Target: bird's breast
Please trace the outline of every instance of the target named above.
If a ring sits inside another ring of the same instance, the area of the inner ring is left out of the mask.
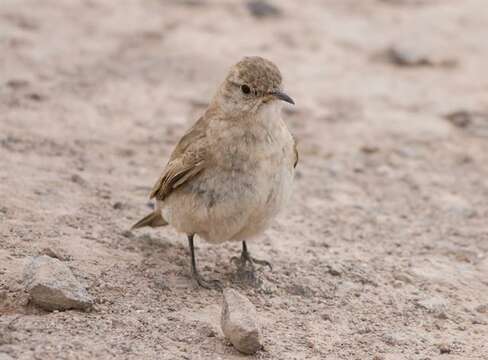
[[[294,142],[288,129],[282,120],[278,118],[264,121],[256,121],[249,126],[230,128],[227,133],[221,132],[222,137],[218,144],[219,151],[213,151],[215,171],[220,174],[219,193],[223,195],[219,200],[223,201],[236,202],[256,212],[266,211],[262,215],[267,218],[267,213],[274,214],[282,207],[288,198],[291,191],[291,186],[293,178],[293,171]]]

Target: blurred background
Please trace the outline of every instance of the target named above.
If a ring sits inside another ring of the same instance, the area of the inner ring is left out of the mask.
[[[0,5],[0,351],[14,358],[113,358],[239,358],[221,337],[218,321],[219,294],[194,289],[188,273],[185,239],[168,229],[131,234],[127,228],[150,208],[147,198],[175,143],[203,111],[230,66],[249,54],[263,56],[275,62],[282,71],[286,90],[298,105],[285,108],[284,116],[299,144],[300,160],[293,203],[261,240],[251,245],[256,257],[271,259],[276,271],[262,273],[259,285],[243,288],[264,318],[265,349],[260,358],[397,359],[483,359],[488,333],[488,168],[488,14],[486,0],[254,0],[244,1],[198,0],[66,0],[1,0]],[[22,271],[29,256],[47,253],[65,260],[98,302],[95,313],[44,313],[29,306],[22,284]],[[216,247],[199,242],[202,267],[209,276],[235,286],[228,258],[240,251],[235,243]]]

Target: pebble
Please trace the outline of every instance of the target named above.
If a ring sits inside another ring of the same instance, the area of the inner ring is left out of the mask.
[[[119,201],[117,202],[116,202],[112,205],[113,209],[118,210],[122,209],[124,205],[123,204],[123,203]]]
[[[450,345],[446,343],[443,343],[439,345],[439,350],[440,354],[447,354],[451,353],[451,349]]]
[[[255,307],[249,300],[234,289],[225,289],[223,292],[223,303],[221,319],[221,326],[225,336],[237,350],[245,354],[253,354],[262,348],[261,332],[257,319],[257,312]]]
[[[22,79],[10,79],[7,83],[6,85],[11,88],[15,90],[16,90],[28,87],[29,85],[29,81]]]
[[[75,183],[79,185],[85,186],[87,183],[84,178],[77,174],[73,174],[72,176],[71,174],[70,180]]]
[[[343,272],[342,266],[340,264],[336,264],[332,263],[330,264],[328,264],[327,267],[328,273],[332,275],[333,276],[341,276]]]
[[[59,251],[50,247],[46,247],[45,249],[44,247],[40,253],[40,255],[45,255],[49,257],[54,258],[61,260],[65,260],[69,258],[66,256],[61,255]]]
[[[444,319],[447,317],[446,312],[448,308],[449,303],[444,297],[434,297],[428,298],[417,301],[417,306],[426,310],[430,313],[434,314],[438,318]]]
[[[274,17],[281,15],[281,11],[275,6],[263,0],[252,0],[247,2],[247,7],[250,13],[257,18]]]
[[[488,313],[488,304],[483,304],[478,306],[474,309],[479,313],[483,313],[482,314]]]
[[[460,110],[444,115],[445,119],[452,123],[455,126],[460,128],[464,128],[468,126],[472,123],[472,114],[468,111],[464,110]]]
[[[93,299],[74,276],[69,268],[60,260],[44,255],[32,258],[26,267],[24,274],[24,283],[29,294],[31,302],[44,309],[52,311],[57,310],[77,309],[84,310],[89,309],[93,304]]]
[[[393,278],[398,281],[405,283],[410,284],[413,282],[412,278],[408,275],[404,273],[400,272],[396,272],[394,273],[393,274]]]
[[[452,124],[452,125],[462,129],[472,135],[480,137],[488,137],[488,112],[484,111],[480,111],[465,109],[459,109],[461,110],[454,111],[444,115],[444,118]]]
[[[456,59],[437,56],[429,52],[429,47],[423,46],[423,47],[418,44],[414,43],[407,44],[406,42],[401,44],[393,44],[387,51],[387,55],[391,62],[399,66],[409,67],[434,66],[453,67],[457,65]]]

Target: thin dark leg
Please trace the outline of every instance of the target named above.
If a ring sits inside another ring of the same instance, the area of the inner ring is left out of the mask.
[[[243,255],[244,253],[248,253],[246,241],[242,241],[242,251]]]
[[[189,245],[191,254],[191,263],[192,275],[198,274],[198,272],[196,266],[195,252],[194,245],[194,234],[192,234],[188,236]]]
[[[194,244],[194,234],[190,234],[192,235],[188,235],[188,239],[191,255],[191,264],[192,276],[201,287],[208,289],[222,289],[221,283],[217,280],[205,280],[200,274],[197,269],[196,264]]]

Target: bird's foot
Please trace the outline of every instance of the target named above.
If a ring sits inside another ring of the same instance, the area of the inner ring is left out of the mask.
[[[253,285],[255,287],[260,287],[262,282],[256,275],[255,268],[255,264],[263,266],[268,266],[272,271],[272,266],[270,262],[252,257],[247,249],[247,244],[243,240],[242,245],[241,257],[233,257],[229,260],[237,266],[236,280]]]
[[[199,272],[193,272],[193,278],[197,283],[200,287],[207,289],[213,289],[220,290],[224,289],[222,284],[219,280],[215,280],[211,279],[212,280],[207,280],[201,276]]]
[[[231,263],[237,264],[236,265],[239,271],[241,272],[246,270],[246,265],[249,265],[251,271],[254,272],[255,268],[254,264],[260,265],[263,266],[267,266],[272,272],[272,266],[270,262],[266,260],[263,260],[257,259],[251,256],[249,252],[245,251],[247,252],[242,252],[240,257],[235,256],[230,259]]]

